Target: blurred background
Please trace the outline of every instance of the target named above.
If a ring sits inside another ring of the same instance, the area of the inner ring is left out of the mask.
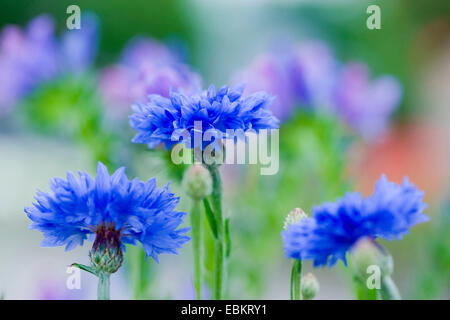
[[[31,205],[36,189],[48,190],[49,178],[65,176],[66,171],[86,170],[94,174],[97,161],[102,160],[112,170],[126,165],[128,176],[146,179],[156,175],[160,187],[170,181],[172,190],[181,197],[180,210],[189,211],[190,204],[180,185],[185,166],[173,166],[163,149],[148,150],[144,145],[132,145],[133,132],[127,124],[132,102],[143,100],[148,93],[167,95],[171,87],[190,93],[215,85],[247,83],[246,93],[263,89],[277,97],[272,110],[280,119],[280,171],[274,176],[261,176],[257,165],[223,165],[222,170],[225,189],[225,211],[229,217],[232,242],[226,296],[232,299],[289,299],[290,261],[284,257],[280,234],[285,216],[297,206],[309,213],[312,206],[336,198],[353,189],[369,195],[382,172],[397,183],[406,176],[424,192],[431,221],[414,228],[401,242],[382,242],[395,259],[394,277],[405,299],[450,299],[450,2],[446,0],[309,1],[175,0],[136,0],[131,3],[118,0],[76,1],[82,12],[81,29],[68,31],[66,9],[75,1],[25,0],[8,1],[0,0],[0,295],[7,299],[94,299],[96,292],[96,278],[82,272],[81,290],[68,290],[66,268],[73,262],[88,263],[89,244],[66,253],[63,248],[40,248],[41,233],[28,229],[29,221],[22,208]],[[193,299],[191,247],[189,243],[175,256],[161,256],[160,264],[144,259],[142,249],[128,248],[125,265],[112,279],[111,295],[113,299]],[[321,283],[318,299],[355,299],[350,272],[340,263],[333,268],[314,269],[307,262],[305,269],[314,273]],[[366,25],[367,7],[375,3],[381,8],[381,30],[369,30]],[[205,265],[210,279],[212,264],[211,245],[207,250]],[[206,233],[206,242],[211,244],[211,235]]]

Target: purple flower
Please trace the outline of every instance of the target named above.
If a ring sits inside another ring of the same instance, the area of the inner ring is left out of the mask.
[[[81,29],[76,29],[68,31],[63,34],[61,45],[62,64],[62,68],[75,73],[84,71],[91,67],[97,55],[99,40],[99,21],[97,16],[92,13],[86,13],[81,16]]]
[[[333,110],[333,91],[336,85],[336,78],[339,68],[339,64],[329,47],[323,43],[319,42],[313,42],[302,46],[297,47],[291,54],[291,58],[289,67],[290,77],[293,85],[293,89],[297,96],[300,104],[304,107],[309,108],[324,109]]]
[[[272,111],[283,121],[288,120],[297,106],[307,109],[330,112],[334,114],[366,139],[371,139],[382,133],[386,129],[390,117],[397,107],[400,101],[402,93],[401,86],[393,76],[382,76],[370,82],[368,68],[360,63],[352,63],[343,65],[337,60],[332,51],[326,44],[319,42],[312,42],[296,47],[291,47],[283,51],[273,51],[261,56],[247,69],[241,72],[235,77],[235,81],[245,82],[247,86],[253,90],[264,90],[272,93],[278,98],[272,106]]]
[[[173,89],[188,94],[199,93],[201,90],[201,79],[199,75],[191,70],[187,65],[183,64],[177,54],[165,46],[153,40],[149,39],[139,38],[131,41],[124,51],[120,63],[116,65],[110,66],[104,69],[101,76],[100,85],[101,92],[107,104],[111,104],[124,109],[136,101],[145,101],[149,94],[158,94],[165,97],[169,97],[170,90]]]
[[[0,107],[5,111],[11,109],[14,105],[23,95],[28,93],[35,85],[51,77],[57,72],[58,68],[56,50],[56,44],[53,37],[53,33],[54,29],[53,22],[49,16],[43,15],[36,18],[30,22],[27,28],[23,32],[18,26],[7,26],[2,32],[0,43],[0,65],[2,72],[0,72]]]
[[[53,19],[47,15],[40,15],[32,20],[24,30],[14,25],[8,26],[3,29],[0,40],[0,67],[2,71],[0,75],[0,113],[9,111],[22,97],[28,94],[40,84],[64,73],[83,70],[92,63],[96,53],[97,27],[93,15],[82,16],[82,30],[73,30],[65,32],[62,43],[55,37]]]
[[[342,119],[356,130],[361,133],[363,137],[370,139],[376,136],[385,130],[388,124],[390,115],[393,113],[401,100],[402,90],[398,81],[393,76],[382,76],[372,81],[369,80],[370,75],[367,66],[360,63],[351,63],[342,68],[338,83],[336,98],[337,109]]]
[[[261,55],[247,68],[237,74],[234,78],[235,83],[244,82],[249,92],[261,90],[273,93],[277,98],[272,105],[271,110],[282,122],[288,120],[298,105],[307,108],[327,108],[331,110],[333,90],[335,86],[338,69],[338,64],[331,51],[324,43],[314,42],[298,47],[289,47],[284,50],[275,50]]]
[[[342,260],[346,265],[346,254],[359,239],[369,237],[373,239],[380,238],[388,240],[400,239],[409,232],[409,228],[429,220],[428,216],[424,215],[423,212],[427,205],[422,201],[424,193],[405,178],[401,186],[391,182],[383,175],[376,185],[373,195],[365,198],[359,193],[347,193],[342,199],[338,199],[332,203],[325,203],[312,209],[312,218],[303,218],[300,222],[290,225],[282,234],[286,256],[295,259],[310,259],[314,261],[314,266],[333,266],[338,260]]]
[[[234,83],[246,83],[246,92],[264,91],[274,93],[276,97],[271,107],[271,110],[276,117],[282,121],[288,119],[294,110],[298,102],[298,97],[292,87],[292,84],[286,64],[281,55],[273,53],[268,53],[258,56],[255,61],[246,69],[238,73],[234,77]]]

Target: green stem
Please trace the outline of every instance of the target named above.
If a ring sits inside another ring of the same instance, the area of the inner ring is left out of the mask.
[[[301,300],[301,288],[302,266],[302,261],[297,259],[295,259],[292,266],[291,276],[290,291],[290,299],[293,300]]]
[[[111,274],[102,272],[98,274],[98,288],[97,292],[98,300],[109,300],[110,298],[110,275]]]
[[[194,284],[196,295],[197,300],[201,300],[202,271],[202,248],[201,244],[202,234],[202,216],[200,202],[199,200],[193,199],[191,215],[191,220],[192,232],[191,230],[192,237],[192,241],[194,260]]]
[[[354,280],[355,289],[356,295],[357,300],[377,300],[378,290],[374,289],[369,289],[366,284],[366,283],[355,277]]]
[[[206,166],[210,173],[212,179],[213,185],[213,189],[211,197],[213,209],[215,217],[217,229],[217,237],[215,240],[215,274],[214,281],[215,285],[214,290],[214,299],[218,300],[222,299],[223,289],[224,270],[225,262],[224,256],[225,252],[225,244],[224,230],[225,232],[224,221],[222,211],[222,183],[220,174],[218,166],[213,165],[211,166]]]
[[[146,260],[146,256],[145,251],[138,247],[133,246],[129,246],[126,253],[128,258],[124,260],[128,262],[128,266],[130,269],[130,274],[133,290],[134,299],[138,300],[143,299],[151,299],[149,288],[153,274],[153,265],[148,263]]]
[[[390,276],[385,276],[382,281],[381,290],[381,295],[383,300],[401,300],[401,297],[398,289],[396,285]]]

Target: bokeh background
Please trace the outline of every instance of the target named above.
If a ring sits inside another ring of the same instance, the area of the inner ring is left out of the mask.
[[[280,101],[275,110],[282,119],[280,134],[280,171],[275,176],[260,176],[258,166],[224,166],[225,208],[230,221],[232,247],[226,297],[237,299],[289,299],[290,261],[284,258],[280,234],[285,216],[296,206],[309,212],[313,205],[332,200],[348,191],[357,190],[368,195],[382,173],[398,183],[406,175],[424,192],[431,221],[415,228],[401,242],[382,242],[395,259],[394,279],[406,299],[450,299],[450,3],[446,0],[327,1],[145,0],[50,1],[0,0],[0,26],[3,30],[0,47],[0,292],[5,299],[94,299],[96,291],[96,278],[82,273],[81,290],[68,290],[66,268],[73,262],[88,263],[89,244],[65,254],[64,248],[40,248],[41,233],[28,229],[29,222],[22,208],[31,204],[36,188],[47,190],[50,177],[63,176],[67,170],[95,172],[96,161],[101,160],[112,170],[125,164],[128,175],[146,179],[156,175],[160,187],[170,180],[172,190],[181,197],[181,209],[188,211],[190,204],[180,185],[184,167],[173,166],[160,148],[150,152],[145,146],[130,144],[133,133],[127,124],[131,103],[123,73],[124,66],[131,68],[124,51],[137,36],[155,39],[188,69],[188,79],[194,72],[202,79],[203,89],[213,82],[217,86],[245,81],[251,88],[271,91]],[[160,264],[145,259],[140,249],[128,248],[125,266],[112,279],[111,297],[118,299],[193,299],[191,247],[189,243],[175,256],[161,256]],[[355,299],[350,272],[340,263],[332,269],[314,269],[307,263],[305,269],[314,273],[322,285],[317,299]],[[51,72],[54,50],[43,45],[46,23],[34,27],[38,50],[23,44],[21,36],[9,29],[11,24],[24,29],[31,20],[45,12],[54,20],[55,33],[52,37],[66,45],[64,61]],[[298,49],[297,62],[311,78],[311,90],[319,99],[292,98],[292,78],[284,79],[284,62]],[[87,38],[65,42],[67,6],[77,4],[88,18],[81,28]],[[331,80],[334,85],[344,84],[350,107],[344,102],[333,108],[320,108],[322,92]],[[147,58],[158,60],[158,67],[148,73],[162,72],[162,76],[150,83],[156,87],[165,81],[183,87],[183,81],[159,68],[159,59],[168,55],[164,53]],[[381,7],[381,31],[366,28],[367,8],[372,3]],[[371,108],[366,114],[341,112],[346,108]],[[210,274],[212,266],[211,255],[207,255],[205,265]],[[364,130],[381,121],[375,133]],[[372,79],[384,79],[389,83],[385,86]],[[322,71],[331,66],[330,75]]]

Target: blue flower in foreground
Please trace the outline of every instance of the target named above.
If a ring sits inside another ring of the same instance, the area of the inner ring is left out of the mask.
[[[25,208],[25,212],[32,221],[30,228],[41,231],[45,236],[41,246],[66,246],[66,251],[83,244],[88,235],[95,235],[94,250],[103,245],[115,244],[118,251],[126,243],[136,245],[140,242],[147,255],[153,257],[158,263],[158,254],[167,253],[177,254],[177,250],[191,238],[185,235],[189,228],[176,229],[183,223],[185,213],[174,210],[180,200],[171,193],[167,185],[163,188],[158,189],[154,178],[145,183],[136,178],[129,182],[122,167],[110,176],[105,166],[99,162],[97,168],[97,176],[95,180],[86,172],[79,172],[79,180],[71,172],[67,172],[67,180],[56,178],[52,179],[50,186],[53,193],[38,191],[35,198],[37,202],[33,206]]]
[[[278,127],[278,121],[268,109],[274,98],[265,92],[257,92],[245,98],[241,98],[244,88],[240,86],[234,88],[222,87],[216,91],[212,84],[208,90],[199,95],[186,95],[172,91],[169,98],[158,95],[150,95],[148,104],[142,104],[138,103],[132,106],[134,113],[130,117],[130,125],[138,133],[131,142],[148,144],[149,149],[163,143],[167,149],[181,141],[187,131],[189,141],[194,141],[194,132],[199,131],[203,133],[208,130],[216,139],[231,138],[226,131],[230,129],[243,131],[252,130],[257,132],[262,129],[273,129]],[[173,134],[177,135],[178,139],[172,139]],[[197,127],[197,123],[201,123],[201,128]]]
[[[312,259],[315,266],[333,266],[340,258],[346,265],[346,252],[362,237],[381,238],[388,240],[400,239],[409,232],[409,228],[417,224],[428,221],[429,217],[423,214],[426,205],[422,200],[424,193],[416,187],[405,178],[401,186],[391,182],[383,175],[376,185],[374,194],[365,198],[359,193],[348,193],[342,198],[333,203],[325,203],[312,209],[312,217],[303,219],[297,223],[290,225],[286,231],[282,232],[285,253],[288,258],[301,259]]]

